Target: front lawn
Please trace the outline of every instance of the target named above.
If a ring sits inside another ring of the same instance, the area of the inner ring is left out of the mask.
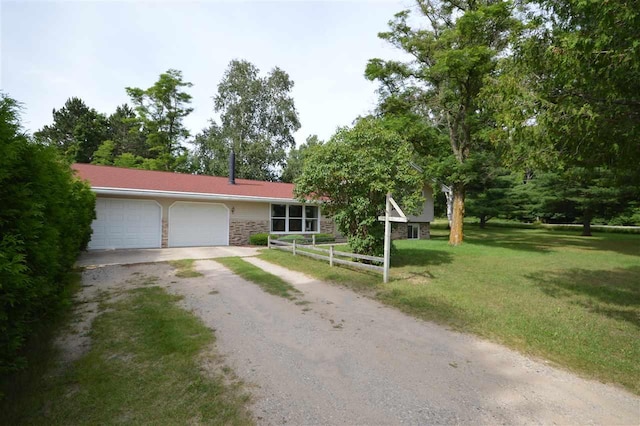
[[[331,268],[325,263],[275,250],[265,251],[260,255],[263,259],[368,293],[380,300],[418,317],[439,322],[459,330],[474,333],[531,355],[542,357],[587,376],[622,385],[640,395],[640,246],[640,236],[602,233],[586,238],[574,233],[534,229],[480,229],[469,225],[465,231],[465,244],[459,247],[450,247],[447,242],[447,230],[434,230],[432,240],[407,240],[395,242],[399,252],[392,258],[391,283],[384,285],[379,276],[335,267]]]

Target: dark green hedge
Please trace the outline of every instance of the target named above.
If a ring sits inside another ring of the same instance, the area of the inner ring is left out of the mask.
[[[290,242],[291,244],[294,240],[297,242],[305,242],[307,238],[302,235],[292,234],[289,235],[285,235],[278,238],[279,241]]]
[[[0,375],[19,368],[24,364],[19,352],[27,338],[47,316],[60,307],[64,292],[65,275],[70,271],[81,249],[85,248],[90,238],[91,222],[95,216],[95,198],[88,185],[75,178],[68,164],[59,159],[54,148],[33,143],[20,129],[17,103],[13,100],[0,93]]]
[[[249,242],[251,245],[266,246],[268,245],[268,240],[269,234],[267,233],[259,233],[255,234],[251,234],[249,238]]]
[[[315,239],[316,243],[328,243],[335,242],[335,236],[331,234],[323,233],[318,233],[320,234],[316,234]]]

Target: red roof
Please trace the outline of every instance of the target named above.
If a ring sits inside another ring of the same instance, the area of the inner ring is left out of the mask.
[[[272,198],[293,199],[294,184],[240,179],[235,179],[236,185],[228,183],[228,177],[221,177],[135,169],[76,163],[71,166],[80,178],[87,180],[93,188],[107,188],[196,193],[235,196],[242,196]]]

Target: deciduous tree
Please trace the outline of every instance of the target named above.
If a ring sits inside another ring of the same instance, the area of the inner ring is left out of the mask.
[[[564,159],[568,159],[580,166],[603,166],[638,170],[640,130],[640,42],[638,35],[640,24],[640,9],[636,2],[622,1],[538,0],[532,2],[542,9],[546,24],[532,37],[522,44],[521,54],[530,69],[529,78],[537,78],[536,93],[539,107],[536,119],[550,135],[556,149]]]
[[[640,159],[638,143],[640,136],[640,43],[634,35],[640,27],[640,10],[629,2],[561,0],[532,0],[531,27],[514,47],[515,56],[506,62],[505,72],[494,77],[487,94],[494,103],[496,125],[494,139],[503,143],[512,163],[534,162],[537,169],[548,173],[541,183],[552,175],[557,185],[552,192],[563,196],[561,201],[547,203],[546,210],[553,206],[558,209],[552,214],[579,217],[584,225],[583,235],[590,235],[590,221],[603,202],[615,205],[612,196],[628,183],[640,179],[637,164]]]
[[[519,28],[519,23],[513,16],[513,4],[508,1],[479,0],[474,1],[418,0],[416,4],[418,22],[416,26],[409,11],[399,12],[390,23],[390,30],[378,36],[410,55],[412,59],[407,62],[373,59],[368,62],[365,75],[370,79],[380,81],[383,102],[404,105],[434,127],[443,130],[448,138],[450,150],[444,154],[438,144],[422,146],[422,152],[427,151],[442,165],[440,178],[447,182],[453,189],[453,218],[449,242],[454,245],[462,244],[465,194],[469,176],[469,162],[474,155],[487,147],[485,132],[492,124],[480,95],[487,77],[495,73],[499,57],[507,53],[512,33]]]
[[[307,137],[306,142],[299,147],[291,149],[288,153],[285,166],[282,172],[281,180],[284,182],[293,182],[302,172],[307,151],[314,146],[321,145],[323,142],[318,139],[317,135],[311,135]]]
[[[192,83],[183,81],[182,72],[175,69],[171,69],[161,75],[154,85],[146,89],[127,87],[126,91],[130,97],[147,136],[146,140],[147,146],[152,156],[156,161],[146,162],[150,167],[168,170],[176,170],[185,161],[186,149],[181,143],[190,135],[182,120],[194,110],[189,105],[192,97],[183,89],[191,87]]]
[[[236,177],[263,180],[277,180],[278,168],[285,166],[286,151],[295,147],[294,132],[300,128],[298,116],[291,93],[294,83],[286,72],[277,67],[264,77],[259,76],[259,69],[246,60],[232,60],[229,65],[223,79],[218,86],[218,92],[214,98],[216,111],[220,114],[220,127],[222,138],[218,138],[213,128],[208,133],[211,149],[215,152],[235,152],[236,160]],[[222,169],[226,160],[218,156],[209,160],[221,163],[213,169]]]
[[[302,173],[295,181],[295,193],[301,200],[312,199],[321,201],[323,212],[331,216],[341,233],[348,237],[351,248],[357,253],[379,255],[383,253],[384,225],[378,221],[378,216],[384,213],[387,192],[391,192],[410,214],[421,204],[421,191],[424,184],[424,176],[412,166],[413,150],[410,144],[399,134],[379,119],[365,118],[358,121],[353,128],[341,128],[327,143],[315,145],[306,151]]]
[[[230,146],[225,140],[222,131],[216,122],[212,121],[210,126],[195,136],[193,143],[194,147],[190,155],[190,166],[193,173],[217,176],[223,176],[228,173]]]

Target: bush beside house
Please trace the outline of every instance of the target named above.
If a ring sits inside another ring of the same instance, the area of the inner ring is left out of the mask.
[[[249,242],[252,245],[263,246],[267,246],[268,244],[269,233],[258,233],[250,235]]]
[[[301,243],[310,243],[313,237],[309,235],[307,236],[296,234],[291,234],[287,235],[271,235],[272,240],[276,239],[277,240],[287,242],[293,242],[294,240]],[[268,245],[269,233],[258,233],[250,235],[249,242],[251,245],[264,246]],[[335,242],[336,238],[334,235],[325,233],[315,234],[315,243],[330,243]]]

